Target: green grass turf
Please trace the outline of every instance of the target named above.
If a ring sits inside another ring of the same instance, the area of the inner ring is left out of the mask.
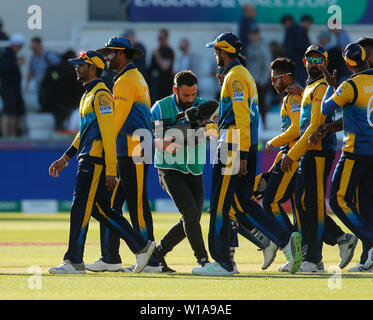
[[[182,241],[167,257],[168,264],[179,272],[175,274],[161,274],[93,273],[82,275],[48,275],[48,267],[59,265],[67,248],[69,224],[69,214],[62,213],[53,215],[0,214],[0,299],[141,299],[172,300],[227,299],[231,300],[256,299],[373,299],[373,273],[347,273],[347,269],[356,264],[361,252],[360,241],[353,260],[340,276],[333,273],[331,268],[338,266],[338,247],[324,246],[323,254],[326,274],[280,274],[276,268],[286,260],[280,250],[273,264],[265,272],[260,269],[262,262],[262,253],[257,251],[256,247],[239,235],[240,247],[237,249],[235,259],[241,274],[229,277],[204,277],[191,275],[191,270],[196,264],[194,256],[187,240]],[[93,262],[100,256],[99,235],[99,224],[92,218],[89,228],[85,253],[85,262]],[[179,214],[154,213],[155,240],[159,241],[166,232],[179,218]],[[125,266],[132,265],[135,261],[134,256],[122,241],[120,252]],[[207,247],[208,222],[209,218],[208,214],[203,214],[201,222]],[[41,277],[33,277],[34,268],[41,268]],[[42,284],[40,289],[33,289],[36,283]]]

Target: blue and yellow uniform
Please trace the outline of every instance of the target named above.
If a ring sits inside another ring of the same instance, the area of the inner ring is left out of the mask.
[[[300,160],[296,177],[295,194],[296,209],[298,210],[302,227],[302,234],[304,241],[308,247],[305,260],[317,264],[322,260],[322,245],[324,236],[325,222],[325,214],[325,197],[327,178],[331,169],[335,155],[336,147],[336,137],[335,133],[329,134],[321,141],[319,141],[314,147],[308,143],[309,136],[323,123],[333,121],[334,114],[326,116],[321,113],[321,104],[327,85],[324,77],[322,76],[307,82],[307,86],[304,91],[301,104],[300,125],[300,138],[288,152],[287,155],[294,161]],[[340,234],[339,228],[330,228],[330,237],[337,238]],[[330,226],[337,226],[333,224]]]
[[[217,162],[213,168],[212,186],[210,208],[210,215],[209,246],[211,257],[229,271],[233,271],[233,265],[230,256],[231,232],[230,212],[232,205],[235,212],[244,212],[249,222],[264,233],[280,247],[284,247],[289,241],[291,234],[288,230],[282,230],[274,218],[266,214],[262,207],[252,199],[252,190],[255,178],[257,159],[258,125],[259,117],[256,84],[249,71],[235,59],[224,71],[226,74],[222,87],[219,108],[219,115],[218,122],[219,134],[217,156]],[[242,177],[238,177],[235,166],[240,159],[247,160],[248,174]]]
[[[148,170],[152,157],[153,133],[152,129],[150,107],[151,103],[148,86],[144,78],[133,62],[129,62],[114,78],[113,94],[115,114],[114,119],[114,134],[116,138],[116,143],[118,162],[118,169],[120,177],[120,182],[115,195],[112,199],[112,206],[121,211],[125,200],[128,209],[133,227],[141,233],[146,240],[154,240],[152,215],[147,195],[147,178]],[[101,231],[101,240],[102,260],[107,263],[114,264],[122,262],[119,253],[119,238],[103,225]],[[129,40],[122,38],[113,38],[104,46],[108,48],[126,50],[130,48]],[[158,266],[159,262],[153,256],[148,263],[152,266]],[[111,47],[113,43],[118,46]]]
[[[263,207],[268,214],[273,215],[282,226],[292,231],[300,230],[300,221],[298,212],[294,204],[294,197],[295,175],[300,161],[294,161],[291,170],[285,173],[280,169],[282,155],[287,153],[288,150],[293,147],[299,138],[299,129],[301,102],[302,96],[294,94],[287,94],[283,99],[282,105],[280,113],[281,119],[281,134],[273,138],[270,142],[273,147],[280,147],[280,151],[277,156],[270,170],[271,174],[264,194],[262,203]],[[294,217],[294,226],[290,221],[287,214],[281,205],[288,200],[290,198],[293,209]]]
[[[371,112],[373,91],[372,80],[373,82],[373,69],[368,69],[355,74],[349,79],[341,84],[338,89],[334,92],[333,88],[329,87],[323,103],[322,110],[323,114],[329,114],[337,108],[342,108],[343,117],[344,137],[343,152],[333,175],[330,198],[330,206],[334,212],[341,220],[357,237],[361,239],[365,247],[369,249],[373,247],[373,216],[371,212],[371,207],[362,205],[367,199],[360,199],[365,196],[369,198],[369,192],[361,193],[359,187],[369,188],[366,182],[366,177],[370,175],[373,169],[373,116]],[[353,55],[355,58],[365,54],[364,49],[356,44],[352,44],[345,48],[345,53],[347,56],[346,62],[351,65],[354,63],[348,60],[349,51],[354,50],[361,53]],[[372,188],[372,182],[370,182],[370,188]]]
[[[71,146],[66,153],[70,158],[77,154],[79,161],[71,213],[70,233],[68,250],[63,258],[75,263],[82,263],[84,247],[89,221],[91,215],[111,229],[115,231],[121,238],[125,240],[131,250],[135,253],[140,251],[148,244],[139,232],[135,231],[127,221],[119,212],[111,209],[110,200],[111,194],[105,185],[107,176],[116,176],[116,148],[113,128],[114,124],[114,115],[113,100],[110,92],[101,79],[95,79],[85,85],[85,92],[81,100],[79,109],[80,113],[80,130]],[[94,61],[98,53],[89,51],[79,59],[73,59],[69,61],[74,64],[93,63],[102,65]],[[103,56],[100,60],[104,61]]]

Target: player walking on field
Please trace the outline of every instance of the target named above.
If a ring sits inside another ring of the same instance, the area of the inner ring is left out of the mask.
[[[357,241],[355,235],[345,234],[325,212],[325,202],[326,180],[329,173],[335,156],[336,144],[336,138],[335,134],[328,135],[315,146],[309,145],[308,140],[309,136],[316,131],[320,124],[333,121],[333,115],[325,116],[321,114],[321,102],[327,86],[320,67],[322,64],[327,65],[327,53],[324,48],[318,45],[311,45],[305,53],[304,63],[309,76],[302,100],[300,122],[300,138],[282,159],[281,168],[282,172],[288,172],[295,161],[300,160],[296,178],[295,195],[296,208],[299,213],[304,241],[307,246],[307,251],[299,272],[324,272],[322,261],[322,244],[326,236],[331,238],[348,249],[349,254],[340,257],[344,267],[351,260],[353,252],[349,248],[355,248]]]
[[[144,151],[151,155],[152,145],[152,130],[150,108],[150,98],[148,86],[144,78],[135,65],[131,60],[144,54],[138,49],[132,48],[129,40],[125,38],[110,38],[104,48],[97,50],[104,55],[109,69],[117,73],[114,79],[113,95],[115,112],[113,126],[117,152],[120,183],[116,188],[116,193],[111,200],[111,205],[120,212],[125,201],[126,201],[132,224],[135,230],[139,231],[146,240],[154,241],[153,228],[153,222],[149,202],[147,196],[147,176],[150,159],[143,161]],[[86,266],[89,270],[98,272],[103,271],[115,271],[132,272],[136,266],[123,268],[119,252],[120,240],[117,234],[102,224],[100,230],[102,256],[98,260]],[[157,258],[153,255],[143,272],[161,272],[162,268]],[[143,141],[140,141],[140,137],[135,130],[141,130],[145,135]]]
[[[255,82],[249,72],[241,63],[239,59],[239,53],[241,49],[241,44],[237,36],[231,33],[223,33],[217,37],[215,41],[206,46],[213,47],[218,66],[224,67],[224,80],[221,91],[218,122],[219,132],[218,148],[216,158],[216,162],[213,167],[212,187],[210,205],[209,249],[211,256],[215,261],[193,269],[193,274],[204,275],[228,275],[234,273],[233,261],[230,256],[231,230],[231,224],[229,214],[231,208],[234,204],[238,210],[246,213],[261,225],[265,227],[275,241],[282,249],[290,264],[290,273],[297,272],[301,262],[301,237],[299,233],[293,233],[281,229],[274,218],[266,214],[263,209],[251,197],[252,188],[254,183],[256,169],[258,134],[258,114],[257,95]]]
[[[70,219],[70,233],[68,250],[65,254],[63,264],[57,267],[50,268],[49,272],[55,274],[63,274],[86,273],[83,257],[84,248],[88,226],[91,215],[111,229],[123,239],[136,256],[136,266],[134,272],[141,272],[146,265],[155,248],[155,242],[145,240],[139,232],[133,229],[124,217],[117,211],[111,208],[111,192],[115,188],[117,176],[117,164],[115,138],[113,129],[114,125],[114,112],[112,95],[100,77],[105,65],[105,60],[103,55],[95,51],[87,51],[81,53],[79,58],[69,60],[70,64],[76,65],[77,79],[83,83],[85,91],[80,103],[80,130],[70,148],[65,152],[63,156],[52,164],[49,169],[50,176],[58,177],[62,169],[68,164],[68,160],[77,154],[79,163],[76,178],[76,182]]]
[[[366,176],[372,177],[373,165],[373,125],[371,108],[373,97],[373,69],[370,68],[365,49],[357,43],[351,43],[344,49],[344,59],[349,69],[354,73],[352,77],[341,84],[335,92],[332,85],[328,87],[322,103],[322,114],[328,115],[334,112],[337,108],[342,107],[342,112],[344,139],[343,151],[333,176],[330,197],[330,206],[334,212],[349,229],[360,238],[367,249],[366,261],[360,269],[371,272],[373,268],[373,217],[371,205],[367,207],[366,203],[371,203],[370,196],[370,191],[372,187],[372,181],[366,182]]]

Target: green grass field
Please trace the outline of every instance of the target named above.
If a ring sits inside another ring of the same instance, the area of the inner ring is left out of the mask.
[[[337,266],[339,261],[338,248],[325,245],[323,253],[326,272],[322,274],[282,274],[277,271],[277,267],[286,261],[280,250],[275,261],[266,272],[260,269],[262,262],[262,253],[257,251],[256,247],[239,235],[240,246],[236,252],[236,260],[240,274],[229,277],[201,277],[192,275],[191,270],[196,264],[192,251],[186,239],[167,256],[168,264],[179,272],[175,274],[161,274],[93,273],[82,275],[50,275],[47,271],[48,267],[60,264],[67,247],[69,223],[69,215],[65,213],[52,215],[0,214],[0,299],[100,299],[183,300],[217,299],[228,300],[275,299],[314,299],[318,300],[333,299],[373,299],[373,273],[347,273],[347,269],[356,264],[361,252],[361,244],[357,247],[353,261],[338,275],[333,268]],[[85,253],[85,262],[93,262],[100,256],[99,235],[99,224],[92,218],[89,228]],[[179,217],[177,214],[154,213],[155,236],[158,242]],[[120,251],[125,266],[135,263],[135,258],[123,242]],[[204,235],[207,244],[208,223],[209,215],[203,213],[202,220]],[[41,269],[41,277],[37,274]]]

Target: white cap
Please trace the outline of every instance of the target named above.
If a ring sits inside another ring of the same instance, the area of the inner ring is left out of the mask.
[[[12,45],[23,45],[25,41],[25,36],[21,33],[16,33],[12,34],[9,40]]]

